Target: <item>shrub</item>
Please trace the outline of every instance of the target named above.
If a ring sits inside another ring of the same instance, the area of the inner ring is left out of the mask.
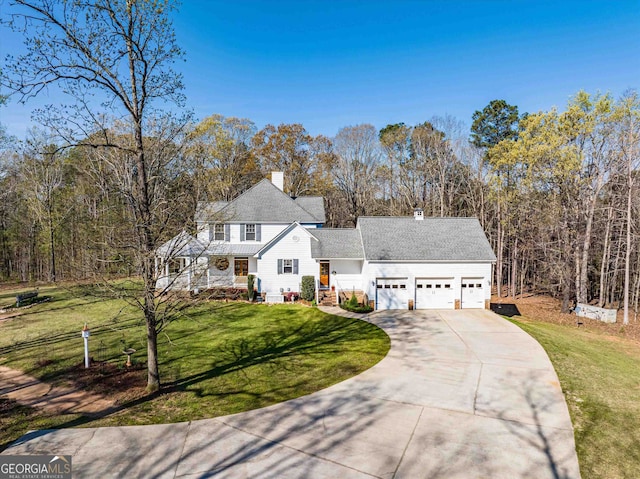
[[[251,274],[249,274],[247,278],[247,284],[248,300],[253,302],[255,293],[254,289],[255,275]]]
[[[301,292],[300,297],[304,300],[309,301],[313,301],[315,298],[315,278],[312,276],[303,276],[301,282]]]
[[[213,300],[220,300],[224,299],[231,300],[236,300],[242,298],[247,299],[247,290],[242,288],[235,288],[231,287],[227,288],[221,287],[213,288],[206,290],[206,298]]]
[[[288,292],[284,294],[285,298],[285,302],[286,301],[292,302],[295,301],[300,297],[299,293],[295,292]]]
[[[349,301],[345,302],[340,305],[341,308],[348,311],[358,313],[369,313],[373,311],[373,307],[372,309],[369,305],[360,305],[356,304],[355,306],[350,305],[351,301],[350,299]]]

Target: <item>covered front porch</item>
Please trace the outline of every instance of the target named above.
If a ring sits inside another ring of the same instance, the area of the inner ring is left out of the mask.
[[[327,306],[340,304],[345,298],[350,298],[354,292],[359,300],[364,294],[362,290],[362,260],[326,259],[318,259],[318,277],[317,281],[318,299],[318,304]]]

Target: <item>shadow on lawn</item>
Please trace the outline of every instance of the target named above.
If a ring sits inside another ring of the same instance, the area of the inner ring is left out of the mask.
[[[127,401],[107,410],[90,415],[84,415],[56,425],[55,429],[61,429],[88,425],[94,421],[139,406],[173,392],[187,391],[201,397],[206,396],[228,397],[237,395],[252,396],[260,403],[272,403],[295,397],[297,391],[309,392],[305,389],[305,382],[299,381],[292,384],[279,385],[276,380],[267,390],[257,393],[243,386],[247,381],[238,380],[237,385],[216,391],[206,384],[209,380],[226,375],[237,373],[244,374],[247,369],[256,366],[267,366],[279,371],[297,368],[297,359],[301,360],[316,357],[327,357],[334,353],[351,351],[360,354],[371,354],[375,353],[357,343],[370,339],[377,328],[370,326],[363,329],[363,325],[360,321],[341,318],[328,318],[322,321],[309,321],[249,338],[243,337],[225,342],[218,349],[207,351],[214,360],[211,368],[163,384],[161,391]],[[38,437],[36,432],[23,438],[25,442],[34,437]],[[62,341],[69,335],[61,334],[57,341]],[[0,451],[7,447],[7,443],[0,445]],[[33,346],[32,342],[26,343],[22,347]],[[187,350],[184,354],[189,355],[194,353]]]
[[[347,350],[352,353],[372,354],[373,352],[356,344],[360,341],[370,339],[370,334],[374,329],[363,329],[363,324],[353,319],[347,322],[343,318],[339,320],[329,319],[319,322],[308,321],[300,325],[291,327],[249,338],[243,337],[225,342],[219,349],[211,351],[214,361],[210,369],[187,376],[166,384],[165,388],[170,391],[183,390],[193,391],[200,395],[207,395],[205,387],[194,387],[201,383],[226,374],[243,371],[256,365],[268,365],[280,370],[294,367],[296,359],[319,357],[326,357],[333,353],[347,352],[345,345],[349,345]]]
[[[72,340],[77,340],[80,336],[80,330],[76,331],[69,331],[51,334],[42,332],[39,336],[20,341],[4,346],[0,346],[0,355],[12,353],[16,353],[34,348],[43,347],[51,347],[57,344]],[[121,320],[115,324],[119,330],[124,330],[140,326],[140,320],[136,318],[135,319]],[[93,335],[97,335],[103,332],[113,331],[114,323],[103,323],[103,324],[92,327],[91,331]]]

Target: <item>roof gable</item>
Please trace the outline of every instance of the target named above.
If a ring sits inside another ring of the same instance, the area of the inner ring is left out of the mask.
[[[264,179],[233,200],[223,205],[219,202],[209,203],[209,208],[198,208],[196,215],[196,220],[205,221],[214,214],[219,217],[220,221],[229,222],[274,223],[325,223],[324,204],[319,202],[315,197],[300,197],[294,200],[274,185],[268,179]]]
[[[307,229],[302,227],[298,222],[294,222],[282,231],[271,240],[262,247],[254,256],[259,258],[276,244],[283,238],[287,236],[290,232],[298,228],[304,232],[307,236],[311,238],[316,242],[318,241],[316,237]]]
[[[420,222],[411,217],[361,217],[358,221],[357,228],[361,233],[363,247],[366,259],[372,261],[495,261],[496,257],[477,218],[425,218]]]

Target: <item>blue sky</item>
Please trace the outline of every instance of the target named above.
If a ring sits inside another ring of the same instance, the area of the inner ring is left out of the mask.
[[[186,52],[186,63],[177,66],[184,74],[188,105],[199,119],[214,113],[251,119],[260,127],[270,124],[301,122],[311,133],[333,136],[340,127],[370,122],[379,128],[396,121],[414,125],[436,115],[450,114],[470,125],[472,112],[483,108],[491,99],[503,99],[527,112],[565,106],[568,99],[579,90],[609,92],[618,97],[626,88],[640,88],[640,0],[630,1],[375,1],[226,1],[185,0],[174,20],[178,42]],[[0,121],[18,138],[24,137],[33,107],[62,101],[54,89],[43,98],[22,107],[14,102],[0,111]],[[14,40],[3,30],[2,57],[15,46]]]

